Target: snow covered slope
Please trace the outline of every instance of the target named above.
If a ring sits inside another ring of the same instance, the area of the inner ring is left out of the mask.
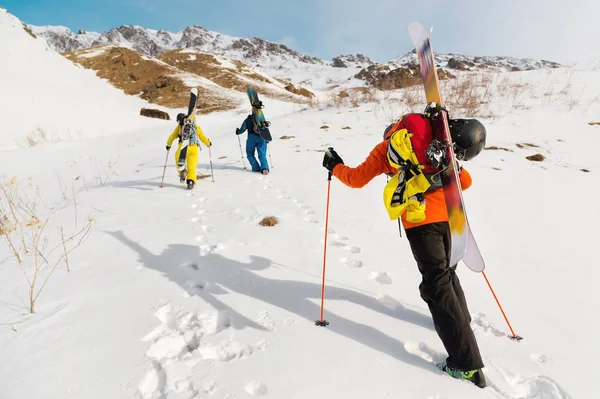
[[[140,109],[150,104],[136,97],[127,97],[108,83],[97,78],[94,72],[78,67],[62,56],[46,46],[45,42],[28,34],[20,21],[5,10],[0,8],[0,79],[0,87],[2,91],[0,98],[0,149],[31,145],[38,141],[81,138],[110,135],[118,132],[165,124],[139,116]]]
[[[386,177],[380,176],[360,190],[346,188],[335,179],[331,183],[325,310],[326,328],[314,326],[320,311],[327,173],[321,165],[323,150],[333,145],[348,165],[359,165],[379,140],[390,119],[411,108],[402,90],[357,107],[309,108],[292,113],[282,105],[265,109],[274,139],[269,148],[272,173],[266,177],[249,172],[234,131],[244,116],[233,112],[199,117],[199,123],[214,145],[200,153],[198,172],[205,175],[193,192],[186,192],[178,181],[170,152],[163,188],[159,188],[165,160],[166,126],[146,128],[117,136],[52,143],[2,153],[2,172],[41,187],[40,217],[56,210],[51,231],[60,225],[71,231],[89,214],[96,219],[90,238],[69,255],[70,273],[61,261],[38,300],[36,314],[27,314],[27,282],[3,240],[0,249],[0,385],[3,398],[169,399],[182,398],[435,398],[439,399],[504,398],[559,399],[596,397],[598,391],[593,364],[600,356],[597,340],[599,297],[595,293],[600,272],[596,266],[597,228],[600,218],[592,202],[598,195],[600,127],[589,122],[600,122],[600,72],[589,69],[556,69],[545,71],[502,73],[479,89],[488,93],[480,113],[488,131],[488,150],[466,165],[475,182],[464,194],[472,228],[487,263],[487,274],[521,342],[509,341],[507,327],[482,276],[460,265],[458,270],[473,318],[472,325],[481,348],[489,385],[484,391],[441,374],[433,365],[446,355],[433,327],[428,310],[418,294],[419,275],[407,242],[380,203]],[[69,90],[44,103],[42,112],[75,115],[89,111],[68,101]],[[2,124],[13,113],[18,115],[27,99],[3,103]],[[127,122],[126,112],[102,108],[99,118]],[[79,91],[95,93],[97,80],[79,81]],[[277,216],[279,224],[267,228],[258,224],[265,216]],[[30,114],[31,122],[42,123],[44,114]],[[114,97],[121,108],[129,99]],[[542,162],[526,159],[540,153]]]

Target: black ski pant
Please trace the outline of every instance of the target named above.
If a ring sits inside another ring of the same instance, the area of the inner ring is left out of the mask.
[[[438,222],[415,227],[406,230],[406,234],[423,280],[419,287],[421,297],[427,304],[431,312],[436,331],[449,355],[447,361],[448,365],[454,368],[465,371],[478,369],[484,367],[474,334],[470,326],[471,319],[464,294],[455,271],[457,265],[450,265],[451,253],[451,235],[448,222]]]

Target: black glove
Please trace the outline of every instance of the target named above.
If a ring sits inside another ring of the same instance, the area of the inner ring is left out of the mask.
[[[333,149],[329,149],[329,150],[325,152],[323,160],[323,166],[331,172],[332,172],[335,166],[339,164],[344,164],[343,160],[342,159]]]
[[[169,151],[171,147],[172,146],[167,145],[166,148],[167,151]]]
[[[239,135],[239,128],[236,128],[236,135]]]
[[[212,142],[209,140],[208,139],[209,144],[208,147],[211,147],[212,146]]]

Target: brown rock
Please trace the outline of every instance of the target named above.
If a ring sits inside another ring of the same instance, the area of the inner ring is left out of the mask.
[[[140,115],[152,118],[154,118],[166,120],[170,120],[170,118],[169,114],[163,111],[156,109],[141,108]]]

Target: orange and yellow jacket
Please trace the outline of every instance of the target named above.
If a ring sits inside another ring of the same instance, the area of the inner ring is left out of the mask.
[[[389,163],[387,156],[388,140],[384,140],[373,148],[366,160],[354,169],[343,164],[339,164],[334,167],[332,174],[347,186],[354,188],[361,188],[369,182],[375,177],[381,174],[395,174],[399,171],[392,167]],[[426,209],[426,218],[422,222],[416,223],[407,222],[404,213],[401,218],[404,228],[406,229],[432,223],[439,222],[448,221],[448,216],[444,196],[443,189],[439,188],[425,193]],[[463,168],[459,174],[460,182],[462,189],[464,190],[470,187],[472,183],[471,175]]]

